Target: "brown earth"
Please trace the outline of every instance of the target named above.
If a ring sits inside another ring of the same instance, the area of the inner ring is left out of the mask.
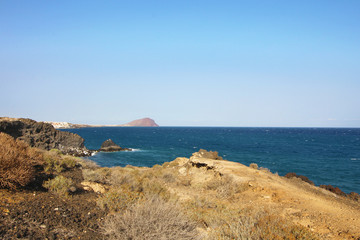
[[[245,183],[249,186],[249,190],[242,192],[241,197],[236,200],[236,205],[244,207],[259,207],[267,209],[284,217],[288,220],[301,225],[320,235],[322,239],[360,239],[360,202],[356,201],[337,195],[326,190],[312,185],[296,178],[289,179],[281,177],[266,170],[259,170],[248,167],[241,164],[224,160],[219,160],[194,157],[189,159],[183,158],[177,159],[181,166],[184,162],[189,161],[194,165],[199,167],[185,173],[192,177],[192,184],[207,181],[207,178],[212,178],[208,171],[215,171],[222,175],[226,175],[230,176],[239,183]],[[189,189],[184,188],[182,189],[172,189],[185,199],[193,198],[202,194],[201,192],[188,191]],[[180,167],[179,171],[185,171]]]
[[[65,197],[44,190],[40,190],[25,189],[21,191],[12,191],[4,189],[0,189],[0,238],[3,239],[102,239],[99,226],[105,214],[96,204],[97,193],[91,192],[87,192],[80,189],[72,195]],[[76,169],[64,173],[65,176],[71,178],[77,185],[82,179],[81,170]]]

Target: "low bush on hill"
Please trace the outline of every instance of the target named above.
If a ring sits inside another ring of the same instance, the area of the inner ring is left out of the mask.
[[[175,204],[163,200],[155,197],[146,201],[135,204],[124,213],[107,217],[103,227],[105,235],[111,239],[125,239],[140,240],[144,239],[151,240],[165,239],[169,240],[188,239],[199,239],[195,223],[187,219],[187,218]]]
[[[60,173],[67,170],[74,168],[77,164],[77,162],[74,157],[64,155],[58,150],[54,149],[48,152],[44,152],[43,158],[44,160],[44,171],[49,174],[52,173]]]
[[[54,178],[44,182],[43,186],[50,191],[58,194],[64,196],[68,196],[69,190],[73,185],[73,184],[72,180],[63,176],[59,175]]]
[[[0,188],[4,188],[15,189],[26,186],[35,178],[37,173],[36,166],[41,165],[43,161],[42,155],[38,150],[31,148],[25,143],[19,140],[15,140],[10,136],[4,133],[0,133]]]
[[[135,192],[128,188],[124,187],[122,188],[118,188],[112,189],[109,191],[100,196],[97,200],[97,205],[102,209],[106,211],[113,212],[119,212],[123,211],[127,209],[141,199],[142,199],[143,195],[141,192]]]

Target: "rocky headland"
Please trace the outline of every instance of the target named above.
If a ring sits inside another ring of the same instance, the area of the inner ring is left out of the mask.
[[[16,139],[22,140],[28,144],[32,147],[34,147],[45,150],[57,149],[61,151],[66,154],[69,154],[77,156],[86,156],[91,155],[92,151],[88,150],[84,145],[84,139],[78,135],[68,132],[60,131],[55,129],[52,124],[47,123],[43,122],[37,122],[33,120],[29,119],[19,118],[0,118],[0,131],[9,135]]]

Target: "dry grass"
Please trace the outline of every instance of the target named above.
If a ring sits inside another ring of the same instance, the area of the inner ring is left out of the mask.
[[[228,199],[232,197],[234,197],[235,194],[240,193],[248,189],[248,184],[244,183],[238,183],[233,180],[233,178],[227,175],[222,175],[224,176],[219,176],[215,177],[211,180],[206,183],[205,188],[208,190],[216,190],[217,196],[220,198]]]
[[[191,239],[199,239],[198,233],[196,230],[196,224],[188,220],[181,212],[177,205],[164,201],[159,198],[153,198],[144,202],[138,203],[134,205],[123,214],[117,214],[106,219],[104,225],[104,234],[110,239],[124,239],[141,240],[145,239],[150,240],[156,240],[163,239],[172,240],[184,239],[182,240]]]
[[[124,187],[122,188],[112,189],[99,197],[97,201],[98,206],[104,210],[111,212],[119,212],[123,211],[127,209],[138,201],[143,198],[143,194],[141,192],[137,192],[133,191],[130,189]]]
[[[15,189],[26,186],[28,184],[33,181],[36,175],[36,170],[35,166],[42,164],[43,161],[41,153],[37,150],[29,147],[26,143],[18,140],[15,140],[10,136],[4,133],[0,133],[0,188],[4,188]]]
[[[85,181],[95,182],[105,184],[109,183],[109,178],[111,175],[111,170],[108,168],[107,168],[103,167],[105,168],[89,169],[83,169],[82,171],[83,177]]]

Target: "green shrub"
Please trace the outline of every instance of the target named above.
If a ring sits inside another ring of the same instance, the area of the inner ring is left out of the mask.
[[[110,240],[121,239],[144,240],[142,239],[153,240],[163,239],[172,240],[176,240],[180,239],[184,240],[189,239],[199,239],[198,231],[196,231],[196,224],[190,221],[184,216],[179,208],[174,204],[164,201],[159,198],[153,198],[143,202],[137,203],[131,207],[123,214],[117,214],[106,218],[103,225],[104,233]]]
[[[44,162],[41,154],[37,149],[31,148],[25,143],[19,140],[15,140],[10,136],[4,133],[0,133],[0,188],[4,188],[15,189],[28,185],[36,176],[36,165],[40,165]]]
[[[45,152],[44,155],[44,171],[47,173],[52,173],[57,172],[55,173],[60,173],[66,170],[76,167],[77,163],[77,162],[74,157],[61,155],[62,154],[58,154],[58,152],[52,150],[49,152]]]
[[[73,184],[72,180],[67,178],[60,175],[61,176],[56,176],[55,178],[44,182],[43,187],[44,187],[50,191],[58,194],[67,196],[69,191],[69,188],[74,185]]]

